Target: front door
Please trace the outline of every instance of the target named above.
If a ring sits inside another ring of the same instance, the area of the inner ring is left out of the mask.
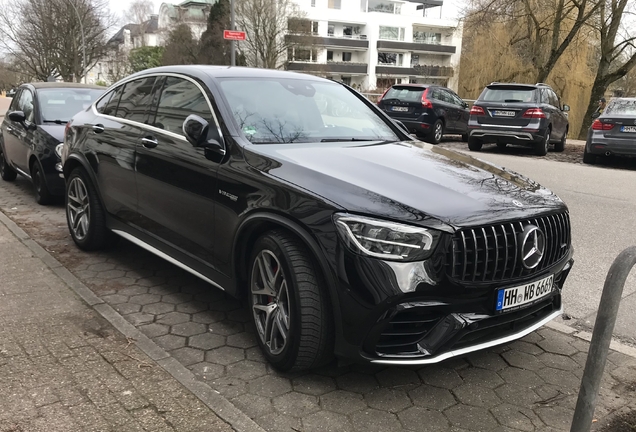
[[[29,143],[33,135],[35,113],[34,106],[34,94],[27,88],[22,88],[17,104],[14,108],[12,104],[12,111],[22,111],[25,116],[25,123],[23,124],[9,120],[11,130],[9,134],[5,136],[5,147],[7,158],[11,163],[15,167],[26,174],[30,174],[28,163],[28,157]]]
[[[184,77],[166,76],[159,94],[155,112],[150,116],[149,125],[137,145],[136,160],[136,175],[139,197],[138,204],[139,222],[144,231],[174,248],[208,265],[213,266],[215,196],[218,164],[207,159],[203,149],[195,147],[186,140],[182,126],[187,116],[195,114],[207,120],[211,127],[216,127],[208,100],[194,82]]]

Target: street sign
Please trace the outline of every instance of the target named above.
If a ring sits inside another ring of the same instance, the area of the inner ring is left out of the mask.
[[[224,34],[223,35],[224,39],[229,40],[245,40],[246,38],[246,34],[244,31],[224,30]]]

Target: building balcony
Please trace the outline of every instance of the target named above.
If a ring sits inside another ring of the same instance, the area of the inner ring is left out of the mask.
[[[454,68],[447,66],[438,66],[416,65],[409,67],[386,65],[378,65],[376,68],[376,75],[399,75],[404,76],[449,78],[454,75]]]
[[[441,54],[455,54],[457,50],[455,46],[433,43],[411,42],[399,41],[379,40],[377,43],[377,48],[384,50],[399,50],[417,52],[425,52]]]
[[[287,40],[300,45],[311,46],[319,46],[342,47],[346,48],[369,49],[369,42],[366,38],[366,35],[342,36],[329,36],[325,37],[321,36],[313,36],[289,34],[285,36]]]
[[[344,62],[335,62],[321,63],[311,62],[291,61],[288,65],[288,70],[295,71],[331,74],[367,74],[368,70],[368,64],[364,63]]]

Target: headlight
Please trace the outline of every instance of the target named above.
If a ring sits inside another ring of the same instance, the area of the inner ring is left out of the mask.
[[[400,261],[420,261],[429,257],[438,241],[440,233],[434,230],[391,222],[383,221],[365,217],[352,215],[338,214],[333,217],[337,228],[346,245],[355,252],[380,259]]]
[[[55,152],[58,157],[59,158],[61,159],[62,158],[62,154],[64,145],[62,142],[55,147]]]

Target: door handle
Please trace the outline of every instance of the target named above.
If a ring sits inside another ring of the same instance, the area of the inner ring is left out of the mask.
[[[158,141],[155,139],[151,137],[145,137],[141,139],[141,141],[142,145],[146,148],[152,149],[158,146]]]
[[[6,128],[7,132],[12,132],[13,130],[14,129],[8,126]]]
[[[94,132],[96,133],[100,133],[104,132],[105,129],[103,125],[99,124],[97,124],[92,127]]]

